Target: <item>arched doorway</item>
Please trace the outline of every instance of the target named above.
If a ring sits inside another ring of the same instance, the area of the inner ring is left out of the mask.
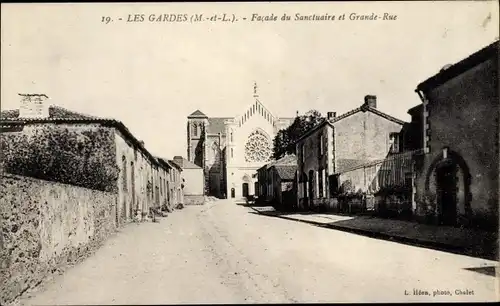
[[[457,176],[458,169],[457,165],[450,160],[448,160],[436,166],[436,173],[435,178],[436,182],[436,197],[439,210],[439,224],[444,225],[455,225],[457,221],[457,200],[459,187],[457,185],[458,181]]]
[[[249,195],[249,184],[247,183],[243,183],[242,186],[242,193],[243,197],[248,197]]]
[[[242,184],[242,196],[245,197],[249,197],[250,194],[249,189],[249,185],[251,182],[251,181],[250,177],[246,174],[245,174],[242,179],[243,183]]]
[[[438,224],[451,226],[458,225],[468,225],[472,213],[470,203],[472,196],[470,191],[471,177],[469,169],[464,159],[456,152],[452,151],[445,147],[442,152],[436,157],[429,167],[426,177],[425,186],[425,192],[430,199],[435,197],[435,201],[430,202],[431,212],[435,217]]]

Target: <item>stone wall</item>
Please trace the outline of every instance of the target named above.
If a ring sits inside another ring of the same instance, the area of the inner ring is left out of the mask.
[[[0,222],[1,226],[0,241],[0,304],[4,305],[12,301],[26,290],[39,284],[45,277],[69,264],[76,262],[84,258],[100,245],[116,228],[116,194],[31,178],[6,174],[2,174],[0,185]]]
[[[203,169],[200,168],[196,169],[185,168],[181,173],[181,176],[184,181],[184,187],[183,192],[185,197],[190,196],[204,196],[204,176]]]
[[[203,205],[205,202],[205,196],[203,195],[185,195],[184,198],[184,205]]]

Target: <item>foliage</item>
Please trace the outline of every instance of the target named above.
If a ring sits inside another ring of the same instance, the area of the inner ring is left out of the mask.
[[[309,130],[316,126],[320,124],[324,119],[321,115],[321,113],[315,110],[310,110],[305,114],[301,116],[296,117],[293,123],[287,128],[278,132],[275,137],[273,141],[273,158],[278,159],[282,157],[286,154],[295,154],[296,149],[295,146],[295,142]]]
[[[71,130],[67,128],[56,126],[56,128],[44,126],[34,129],[32,135],[24,132],[2,134],[0,141],[4,171],[15,174],[34,177],[40,179],[59,182],[102,191],[116,191],[116,184],[118,177],[118,170],[112,137],[106,129]]]

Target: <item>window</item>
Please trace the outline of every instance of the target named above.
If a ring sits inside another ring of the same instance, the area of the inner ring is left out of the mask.
[[[128,191],[127,172],[127,164],[126,157],[124,156],[122,156],[122,183],[123,191],[126,192]]]
[[[231,158],[233,158],[233,148],[231,148]]]
[[[394,153],[399,153],[399,133],[391,133],[389,139],[389,152]]]
[[[323,198],[323,175],[324,171],[325,170],[321,169],[318,174],[318,194],[319,198]]]
[[[235,141],[233,139],[233,131],[231,131],[230,134],[230,142],[231,142]]]
[[[321,157],[324,153],[324,149],[323,145],[324,147],[323,140],[323,135],[321,134],[320,133],[319,140],[320,155]]]
[[[193,126],[193,136],[197,136],[198,134],[198,127],[195,123]]]
[[[301,154],[302,162],[306,161],[305,160],[305,153],[304,144],[302,144],[301,147]]]
[[[338,175],[333,175],[329,177],[329,187],[330,195],[331,197],[335,197],[338,193],[339,185],[339,179]]]
[[[249,137],[245,145],[245,162],[264,162],[269,160],[272,154],[272,142],[270,138],[265,134],[259,130],[255,130],[257,131],[252,132]]]
[[[413,186],[413,175],[410,171],[409,173],[405,173],[405,181],[404,183],[405,187],[410,188]]]

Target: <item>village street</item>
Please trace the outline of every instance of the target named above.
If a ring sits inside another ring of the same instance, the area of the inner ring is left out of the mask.
[[[412,301],[421,300],[434,301],[451,300],[474,301],[491,301],[495,299],[495,277],[465,269],[496,264],[491,261],[389,242],[287,220],[256,214],[251,208],[239,205],[230,200],[220,200],[201,206],[190,206],[172,213],[158,223],[130,224],[108,240],[93,256],[47,283],[21,302],[26,305],[83,304],[141,304],[224,303],[309,302]],[[431,296],[413,296],[413,289],[428,290]],[[432,296],[434,290],[450,291],[454,296]],[[457,296],[454,292],[458,289],[473,294]]]

